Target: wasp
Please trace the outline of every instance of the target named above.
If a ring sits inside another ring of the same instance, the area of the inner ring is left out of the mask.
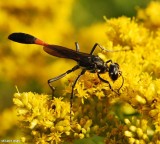
[[[71,94],[70,99],[70,115],[71,113],[72,105],[73,101],[74,91],[75,86],[80,77],[87,71],[91,72],[92,73],[96,73],[99,79],[103,82],[108,84],[110,89],[114,92],[119,95],[119,90],[122,88],[124,81],[124,79],[122,75],[122,72],[120,71],[118,63],[114,63],[111,59],[106,61],[104,61],[98,56],[93,54],[96,48],[98,47],[109,52],[109,50],[107,50],[97,43],[95,43],[93,47],[89,53],[80,52],[79,50],[80,50],[79,46],[77,42],[75,43],[76,47],[76,50],[73,50],[63,46],[56,45],[52,45],[45,42],[29,34],[23,33],[13,33],[8,36],[8,38],[11,40],[19,43],[28,44],[35,44],[43,46],[43,50],[47,53],[53,56],[61,58],[71,59],[77,62],[77,65],[76,65],[71,69],[60,75],[55,77],[48,80],[48,84],[52,91],[52,95],[54,93],[55,89],[52,85],[52,83],[64,77],[70,73],[75,71],[76,70],[81,68],[82,69],[80,73],[75,80],[72,86]],[[117,80],[121,75],[122,79],[122,83],[118,90],[118,91],[114,90],[108,80],[103,79],[100,74],[104,74],[102,73],[108,73],[112,81],[113,81]]]

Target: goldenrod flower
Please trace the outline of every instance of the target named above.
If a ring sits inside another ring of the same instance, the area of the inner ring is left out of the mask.
[[[19,117],[19,121],[22,123],[22,127],[24,127],[28,132],[26,133],[30,133],[30,138],[26,138],[26,141],[28,141],[33,138],[35,142],[40,143],[44,142],[53,143],[58,143],[62,141],[61,137],[70,133],[71,128],[70,123],[70,107],[69,103],[62,102],[62,98],[55,98],[52,100],[49,99],[49,96],[45,95],[40,95],[29,92],[30,93],[25,93],[19,94],[21,93],[16,93],[13,100],[15,105],[17,105],[17,112]]]
[[[138,14],[137,14],[139,19],[144,21],[144,24],[150,28],[151,29],[155,29],[159,27],[160,25],[160,13],[159,13],[156,11],[160,9],[160,5],[159,1],[151,1],[147,8],[145,9],[140,9],[138,10]]]
[[[149,138],[148,128],[147,123],[148,123],[147,120],[143,119],[140,119],[133,117],[131,122],[129,124],[127,121],[129,120],[127,119],[125,120],[128,127],[128,130],[125,130],[124,134],[127,138],[128,136],[128,142],[131,143],[148,143],[150,141]]]
[[[25,135],[22,138],[23,141],[30,141],[40,143],[46,142],[51,143],[61,143],[64,141],[72,141],[75,139],[89,138],[94,135],[98,135],[105,138],[105,142],[108,143],[159,143],[160,123],[160,50],[159,46],[160,38],[160,30],[159,25],[160,17],[158,13],[160,5],[158,1],[152,3],[145,9],[138,9],[138,17],[131,18],[125,17],[106,19],[106,23],[96,26],[99,28],[95,29],[96,25],[87,30],[88,29],[81,30],[80,35],[92,39],[92,34],[94,39],[103,39],[104,48],[105,47],[110,50],[122,50],[122,51],[113,53],[102,51],[98,54],[104,61],[111,60],[118,63],[122,72],[122,76],[124,77],[124,82],[123,86],[120,90],[121,95],[118,95],[109,88],[108,84],[99,80],[96,74],[87,72],[83,75],[77,83],[74,90],[73,105],[70,122],[70,107],[68,93],[70,94],[72,85],[76,75],[69,75],[67,78],[69,83],[65,82],[66,87],[65,88],[64,95],[68,94],[64,99],[55,97],[52,101],[48,95],[40,95],[29,92],[30,93],[16,93],[13,100],[17,108],[18,117],[20,124],[26,131]],[[109,77],[108,73],[100,75],[109,82],[114,90],[120,89],[123,81],[122,77],[119,77],[114,83]],[[98,37],[99,30],[104,31],[106,35],[103,37]],[[129,51],[123,51],[127,49]]]

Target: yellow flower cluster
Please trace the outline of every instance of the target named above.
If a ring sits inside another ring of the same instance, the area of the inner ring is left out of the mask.
[[[149,136],[152,135],[153,135],[154,131],[150,129],[149,130],[147,125],[148,121],[144,119],[140,119],[133,117],[132,118],[131,122],[129,119],[125,119],[125,122],[128,128],[129,129],[125,131],[125,136],[128,137],[128,142],[131,143],[136,143],[145,144],[149,142]]]
[[[98,42],[109,50],[121,50],[118,52],[109,52],[103,51],[97,54],[105,61],[110,60],[119,64],[124,80],[124,84],[121,76],[114,83],[107,73],[101,75],[101,77],[109,82],[115,91],[120,88],[123,82],[123,86],[120,90],[120,95],[118,95],[109,88],[108,84],[99,80],[96,74],[87,72],[82,76],[75,86],[72,113],[70,116],[70,107],[68,93],[70,96],[71,88],[77,74],[67,76],[68,82],[65,83],[65,89],[63,92],[65,98],[58,98],[56,94],[52,101],[48,95],[41,95],[30,92],[26,93],[15,93],[13,100],[17,108],[18,118],[20,125],[25,131],[25,133],[21,140],[24,142],[47,143],[55,143],[70,142],[76,139],[90,138],[94,135],[98,135],[104,138],[106,143],[127,143],[131,144],[140,143],[147,143],[151,144],[156,143],[160,143],[159,135],[160,131],[160,61],[160,50],[159,46],[160,38],[160,16],[158,12],[160,8],[160,3],[157,1],[152,1],[146,9],[139,9],[137,17],[131,18],[125,17],[113,18],[109,19],[105,18],[106,22],[103,24],[97,24],[87,29],[83,29],[77,34],[84,43],[81,47],[88,47],[85,40],[87,37],[87,41]],[[31,76],[35,74],[35,76],[40,78],[48,72],[53,70],[50,65],[42,70],[41,68],[34,72],[32,64],[31,63],[29,70],[27,66],[25,72]],[[45,63],[36,53],[35,63],[40,67]],[[22,65],[27,63],[23,60],[23,53],[17,63]],[[56,41],[62,41],[60,35],[66,35],[62,31],[58,36]],[[65,13],[62,6],[60,10],[62,16]],[[14,73],[14,74],[9,73],[10,77],[18,76]],[[67,25],[69,31],[72,31],[70,24]],[[14,69],[14,64],[10,63],[10,67]],[[58,22],[61,22],[61,16],[59,16]],[[57,69],[60,65],[59,63],[56,66]],[[51,36],[51,32],[46,34]],[[47,12],[42,8],[41,6],[42,11]],[[21,71],[19,76],[23,75]],[[72,4],[71,0],[68,5]],[[42,78],[46,80],[46,76]],[[65,32],[68,30],[65,27]],[[70,12],[68,9],[68,16]]]
[[[121,18],[106,19],[106,32],[106,42],[105,47],[111,50],[117,50],[132,49],[129,51],[124,52],[124,51],[112,53],[107,52],[99,55],[106,60],[111,59],[119,63],[122,74],[125,80],[124,84],[121,90],[121,95],[119,96],[117,95],[109,89],[108,85],[100,81],[95,74],[86,73],[77,84],[75,88],[75,96],[76,96],[74,104],[76,117],[78,114],[87,119],[92,120],[91,131],[94,126],[98,125],[97,131],[100,132],[99,135],[104,135],[100,130],[102,127],[104,131],[107,131],[107,114],[110,108],[114,104],[121,102],[126,102],[130,104],[142,117],[142,123],[145,121],[147,125],[144,133],[145,137],[142,143],[149,142],[154,142],[158,143],[159,141],[158,137],[160,129],[160,122],[159,115],[160,109],[159,105],[160,89],[160,65],[159,61],[160,57],[160,51],[159,47],[160,35],[159,36],[160,31],[159,27],[153,29],[145,25],[144,25],[143,21],[139,21],[138,17],[134,18],[120,17]],[[136,143],[137,139],[141,142],[141,138],[139,135],[138,137],[133,134],[130,136],[127,135],[128,131],[122,130],[124,133],[124,135],[118,135],[118,131],[113,137],[113,139],[124,136],[126,140],[130,137],[128,143]],[[104,79],[108,80],[113,87],[113,89],[117,89],[121,86],[122,80],[121,77],[113,83],[109,78],[107,73],[103,75]],[[159,10],[160,3],[156,2],[152,2],[147,9],[153,9],[154,5],[154,12]],[[142,131],[141,128],[142,125],[135,125],[137,131]],[[160,17],[153,17],[154,21],[160,20]],[[155,127],[155,133],[149,133],[149,129],[154,130]],[[82,100],[83,104],[81,108],[78,108]],[[97,109],[103,107],[98,113]],[[146,8],[143,13],[146,14]],[[104,106],[108,105],[105,110]],[[144,20],[145,23],[149,22]],[[80,122],[81,118],[78,117]],[[151,13],[149,17],[152,17]],[[133,115],[136,112],[132,112]],[[73,79],[71,77],[71,82]],[[71,84],[68,86],[71,87]],[[125,111],[121,111],[122,113]]]
[[[22,141],[24,142],[28,142],[45,143],[43,142],[50,143],[58,143],[62,141],[61,137],[65,137],[70,134],[71,127],[70,124],[70,107],[69,103],[65,102],[62,101],[62,98],[54,98],[53,100],[49,100],[49,96],[45,95],[40,95],[29,92],[30,93],[25,93],[19,94],[21,93],[15,93],[13,101],[14,103],[17,107],[17,113],[22,126],[30,136],[31,137],[22,137]]]
[[[160,9],[160,6],[159,1],[151,1],[147,8],[145,9],[139,9],[137,15],[138,19],[144,21],[142,22],[146,25],[145,26],[149,27],[149,29],[153,30],[151,29],[156,30],[160,25],[160,13],[157,12],[158,9]]]

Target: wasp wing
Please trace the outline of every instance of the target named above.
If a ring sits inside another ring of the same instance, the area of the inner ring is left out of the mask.
[[[85,58],[89,56],[90,56],[90,55],[86,53],[78,52],[74,50],[61,46],[55,45],[48,45],[43,48],[45,52],[46,52],[51,55],[54,56],[62,58],[72,59],[76,61],[79,61],[85,57]]]

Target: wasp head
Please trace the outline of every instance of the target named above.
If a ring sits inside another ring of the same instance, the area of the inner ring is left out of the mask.
[[[114,81],[118,79],[118,78],[121,74],[121,71],[119,69],[119,65],[116,63],[111,63],[109,67],[109,74],[110,78]]]

